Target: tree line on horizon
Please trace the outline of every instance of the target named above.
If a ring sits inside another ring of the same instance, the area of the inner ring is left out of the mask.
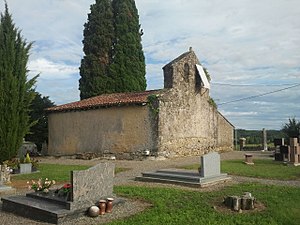
[[[299,121],[294,117],[288,119],[288,122],[283,124],[281,129],[279,130],[267,130],[267,142],[269,143],[273,143],[274,139],[281,138],[285,138],[285,142],[287,143],[289,142],[289,138],[300,138],[300,121]],[[246,138],[246,144],[261,144],[263,139],[262,136],[262,130],[254,130],[238,129],[236,130],[237,136],[237,141],[241,138]]]

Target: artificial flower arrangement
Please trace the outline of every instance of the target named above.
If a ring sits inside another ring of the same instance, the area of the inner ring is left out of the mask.
[[[70,193],[72,186],[72,185],[68,183],[66,184],[65,184],[60,188],[55,191],[58,195],[59,196],[66,196]]]
[[[69,201],[71,197],[71,193],[72,185],[68,183],[66,184],[65,184],[60,188],[55,191],[55,193],[57,196],[58,197],[63,198],[68,201]]]
[[[30,185],[27,187],[31,190],[34,190],[36,192],[42,192],[47,193],[49,192],[49,188],[56,183],[55,182],[54,180],[48,180],[48,178],[42,179],[44,178],[41,178],[37,181],[32,180],[30,183],[28,180],[27,184]]]

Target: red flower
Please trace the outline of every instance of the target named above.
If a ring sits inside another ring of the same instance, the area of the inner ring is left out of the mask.
[[[72,185],[70,184],[64,184],[63,188],[66,189],[68,189],[72,187]]]

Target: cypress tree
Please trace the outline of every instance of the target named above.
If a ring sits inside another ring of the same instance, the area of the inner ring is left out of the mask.
[[[80,97],[83,99],[102,94],[114,92],[114,88],[111,77],[109,75],[109,66],[111,63],[111,58],[114,35],[113,16],[111,0],[96,0],[95,4],[91,5],[90,9],[91,11],[88,15],[88,20],[84,27],[84,31],[83,50],[85,55],[81,62],[80,71],[81,79],[80,77],[79,83]]]
[[[138,13],[134,0],[96,0],[95,4],[91,6],[91,12],[88,16],[88,21],[85,25],[83,42],[85,55],[81,63],[80,72],[81,78],[79,82],[80,97],[82,99],[106,93],[120,92],[143,91],[146,89],[145,69],[145,60],[142,48]]]
[[[145,68],[145,60],[142,48],[141,39],[139,20],[138,12],[134,0],[114,0],[113,4],[115,27],[115,34],[116,38],[114,42],[114,47],[113,56],[114,60],[110,68],[111,75],[114,77],[117,82],[116,87],[116,92],[122,92],[143,91],[146,89]]]
[[[30,49],[32,44],[26,42],[21,35],[20,31],[15,26],[12,20],[12,16],[9,14],[7,5],[5,2],[5,11],[3,15],[1,12],[0,29],[0,107],[0,162],[11,158],[15,156],[22,143],[22,139],[29,130],[31,124],[29,122],[29,110],[30,104],[34,97],[33,85],[35,85],[36,77],[27,81],[27,65]]]

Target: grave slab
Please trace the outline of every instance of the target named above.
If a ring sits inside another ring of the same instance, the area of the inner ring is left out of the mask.
[[[220,157],[218,153],[210,153],[201,157],[202,166],[201,167],[201,173],[197,172],[179,169],[170,169],[158,170],[154,172],[143,172],[142,175],[135,178],[136,181],[156,182],[161,183],[169,183],[187,186],[202,187],[213,185],[223,182],[225,182],[231,179],[228,175],[224,173],[220,173]]]
[[[70,201],[59,199],[54,195],[54,191],[47,194],[36,192],[38,193],[29,193],[25,196],[21,195],[17,196],[4,197],[1,199],[3,203],[1,210],[14,213],[24,217],[56,224],[58,224],[71,218],[83,215],[89,207],[96,204],[101,199],[105,199],[108,197],[114,197],[113,192],[114,164],[110,163],[101,163],[86,170],[80,171],[71,171],[71,182],[72,186],[71,193],[71,199]]]

